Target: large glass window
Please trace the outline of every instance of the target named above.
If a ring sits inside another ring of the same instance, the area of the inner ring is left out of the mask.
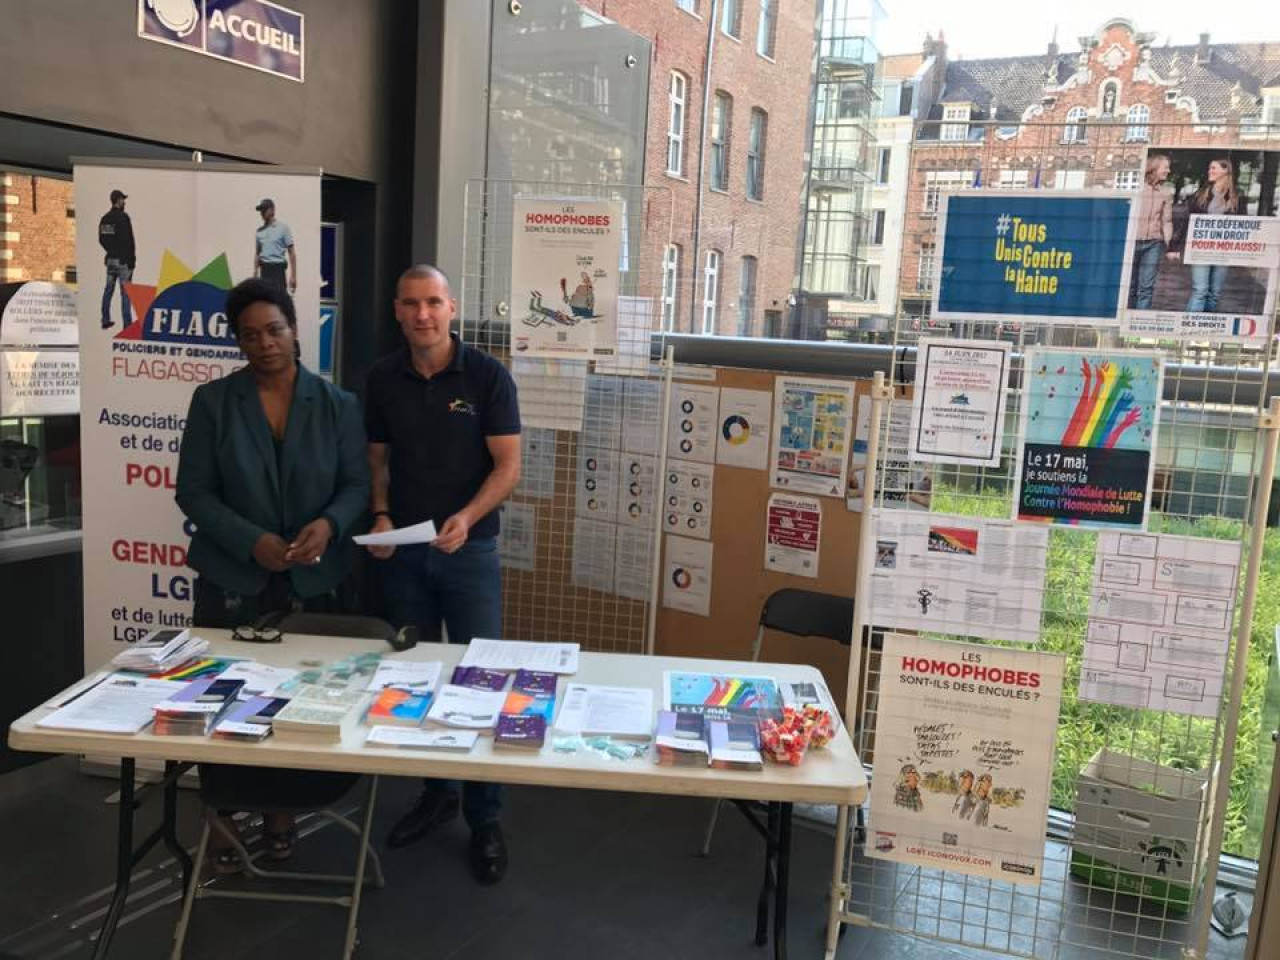
[[[886,220],[886,211],[882,209],[872,210],[872,218],[869,224],[868,237],[869,244],[873,246],[880,246],[884,244],[884,239]]]
[[[677,72],[672,72],[670,79],[669,94],[669,115],[667,165],[667,173],[677,176],[683,175],[684,136],[687,82],[684,76]]]
[[[669,244],[665,247],[662,264],[662,328],[668,332],[676,330],[678,313],[679,279],[679,269],[681,258],[681,247],[676,244]]]
[[[777,4],[778,0],[760,0],[760,13],[757,32],[757,51],[760,55],[772,58],[774,53],[776,34]]]
[[[702,321],[701,333],[715,335],[718,331],[718,317],[720,270],[723,255],[717,250],[712,249],[707,252],[705,261]]]
[[[715,94],[710,129],[711,160],[710,185],[713,190],[728,191],[729,143],[731,120],[732,98],[722,91]]]
[[[942,171],[927,173],[925,187],[923,215],[929,217],[936,216],[942,194],[948,192],[966,188],[972,185],[973,177],[972,173],[967,171]]]
[[[943,110],[943,123],[941,129],[941,140],[946,141],[960,141],[968,139],[970,108],[969,104],[954,104],[945,106]]]
[[[1133,104],[1128,110],[1126,116],[1127,125],[1125,139],[1132,142],[1144,142],[1149,140],[1150,128],[1149,129],[1150,109],[1144,104]]]
[[[751,336],[756,303],[757,258],[749,256],[743,256],[741,264],[738,304],[738,316],[737,335],[743,337]]]
[[[892,148],[884,147],[878,149],[876,183],[883,185],[889,183],[890,177],[892,154]]]
[[[747,168],[746,191],[748,199],[759,200],[763,199],[763,178],[767,131],[767,113],[755,107],[751,113],[747,152]]]
[[[736,38],[740,38],[741,14],[741,0],[721,0],[721,31],[727,35]]]
[[[1087,112],[1084,107],[1075,107],[1068,111],[1062,137],[1062,143],[1082,143],[1087,142],[1087,130],[1086,126]]]

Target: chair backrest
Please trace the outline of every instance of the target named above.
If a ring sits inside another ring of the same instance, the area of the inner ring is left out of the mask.
[[[391,624],[380,618],[370,616],[322,613],[294,612],[287,614],[275,624],[285,634],[299,634],[364,639],[380,639],[392,644],[397,632]]]
[[[760,615],[760,626],[798,636],[817,636],[829,638],[845,645],[851,644],[854,605],[852,599],[802,589],[786,588],[774,592],[766,601]]]

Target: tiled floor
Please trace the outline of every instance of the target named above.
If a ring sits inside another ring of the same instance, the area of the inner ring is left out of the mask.
[[[752,943],[755,903],[762,866],[762,844],[741,818],[726,809],[720,819],[711,858],[697,857],[708,808],[706,800],[513,787],[508,793],[505,818],[513,868],[504,884],[480,889],[470,879],[465,864],[466,830],[457,822],[407,850],[383,852],[387,887],[367,894],[361,914],[360,960],[480,960],[484,958],[647,958],[704,960],[772,956]],[[0,778],[0,867],[0,960],[86,959],[109,896],[113,869],[115,808],[104,801],[115,789],[110,781],[81,776],[71,759],[54,759]],[[197,906],[186,956],[195,960],[324,958],[339,956],[345,914],[335,907],[206,901]],[[110,956],[132,960],[168,957],[180,892],[176,867],[164,853],[153,853],[139,878]],[[789,946],[792,958],[822,958],[832,838],[821,830],[798,826],[794,838]],[[877,882],[876,899],[901,924],[907,904],[917,928],[933,903],[933,928],[965,943],[998,943],[970,938],[963,913],[980,910],[985,928],[1013,895],[995,889],[982,905],[968,899],[958,919],[948,912],[944,878],[904,870],[894,883]],[[996,954],[886,931],[853,928],[841,940],[839,960],[980,960]],[[1118,936],[1114,927],[1100,926],[1102,941],[1074,936],[1056,952],[1059,960],[1093,960],[1133,954],[1158,958],[1168,925],[1155,940]],[[343,870],[352,847],[346,837],[327,827],[299,844],[299,867]],[[417,790],[412,781],[383,780],[375,833],[380,839]],[[1061,939],[1059,917],[1046,914],[1031,923],[1039,958]],[[1227,941],[1214,934],[1211,960],[1235,960],[1243,951],[1243,938]],[[194,845],[198,820],[194,796],[182,800],[183,839]],[[1068,926],[1073,912],[1103,906],[1076,901],[1071,882],[1058,878]]]

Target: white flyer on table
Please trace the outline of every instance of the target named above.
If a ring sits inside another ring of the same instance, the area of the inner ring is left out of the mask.
[[[670,411],[667,440],[669,457],[710,464],[715,463],[717,424],[720,387],[694,384],[673,383],[671,387]]]
[[[882,427],[880,448],[877,452],[877,485],[870,488],[873,502],[884,507],[927,511],[931,504],[933,469],[931,464],[911,461],[908,447],[911,428],[911,408],[908,402],[895,399],[888,404],[888,414]],[[851,452],[846,505],[850,512],[861,512],[864,505],[872,399],[864,394],[857,397],[854,441]]]
[[[393,546],[429,543],[436,538],[437,532],[433,522],[428,520],[406,527],[393,529],[388,531],[352,536],[353,542],[363,546]]]
[[[869,514],[873,526],[862,561],[871,593],[871,621],[879,626],[1036,643],[1040,641],[1048,531],[1045,527],[979,517],[876,509]]]
[[[447,726],[479,730],[492,728],[496,723],[507,696],[505,691],[482,690],[449,684],[445,684],[438,691],[427,714],[428,719]]]
[[[775,379],[771,475],[771,486],[793,492],[830,496],[844,495],[853,433],[854,388],[851,383],[835,380],[779,376]]]
[[[663,505],[663,529],[667,532],[708,539],[711,535],[711,524],[713,500],[714,465],[702,464],[668,459]]]
[[[708,540],[700,540],[668,535],[666,539],[662,606],[703,616],[709,616],[712,576],[713,544]]]
[[[721,389],[719,413],[719,434],[717,438],[716,459],[719,464],[759,470],[764,470],[768,467],[771,413],[774,398],[768,391],[725,387]]]
[[[815,498],[801,497],[775,493],[770,496],[767,509],[765,555],[765,570],[813,578],[818,578],[822,515],[821,502]]]
[[[438,661],[414,661],[391,658],[383,658],[379,663],[367,687],[371,691],[380,691],[389,686],[404,687],[422,692],[434,690],[442,669],[442,663]]]
[[[1106,532],[1098,535],[1090,609],[1078,697],[1083,700],[1211,718],[1218,715],[1228,657],[1241,556],[1241,542],[1165,535]]]
[[[574,734],[600,736],[646,737],[652,734],[655,716],[652,689],[640,687],[616,687],[573,683],[567,686],[555,725],[558,731]]]
[[[233,663],[218,675],[222,679],[243,681],[244,685],[238,695],[239,699],[246,699],[252,696],[269,695],[278,688],[293,679],[300,672],[295,669],[274,666],[254,661],[242,660]]]
[[[614,357],[617,351],[618,274],[621,256],[623,203],[609,200],[522,196],[514,198],[511,249],[511,334],[513,351],[531,357]]]
[[[1001,460],[1011,344],[1001,341],[922,339],[918,342],[909,452],[911,459],[977,466],[998,466]]]
[[[375,725],[370,729],[365,741],[368,745],[410,748],[468,751],[474,747],[479,738],[479,734],[472,730],[433,730],[382,725]]]
[[[38,721],[37,727],[103,733],[136,734],[152,722],[154,707],[185,688],[185,682],[121,676],[113,676],[89,690],[78,698]]]
[[[1065,658],[1037,651],[1002,649],[890,633],[885,635],[877,710],[877,737],[871,793],[869,856],[1031,886],[1040,885],[1045,869],[1045,831]]]
[[[476,638],[471,641],[459,663],[463,666],[471,666],[508,671],[522,669],[563,674],[577,673],[580,647],[578,643],[562,643],[500,640]]]

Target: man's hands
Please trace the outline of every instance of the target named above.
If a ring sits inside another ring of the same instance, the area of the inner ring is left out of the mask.
[[[286,552],[286,560],[291,563],[304,564],[314,564],[319,562],[325,551],[331,538],[333,530],[328,520],[322,517],[315,520],[304,526]]]
[[[463,510],[448,518],[438,532],[436,538],[431,545],[445,553],[450,554],[455,552],[464,545],[468,537],[471,525],[471,521]]]
[[[282,572],[288,569],[292,562],[288,559],[289,546],[280,536],[269,533],[263,533],[255,543],[252,552],[253,559],[262,567],[272,572]]]
[[[389,531],[395,528],[391,518],[383,512],[375,517],[374,523],[370,529],[369,533],[380,533]],[[373,557],[380,560],[390,559],[395,550],[395,545],[381,545],[377,546],[370,546],[366,548]]]

